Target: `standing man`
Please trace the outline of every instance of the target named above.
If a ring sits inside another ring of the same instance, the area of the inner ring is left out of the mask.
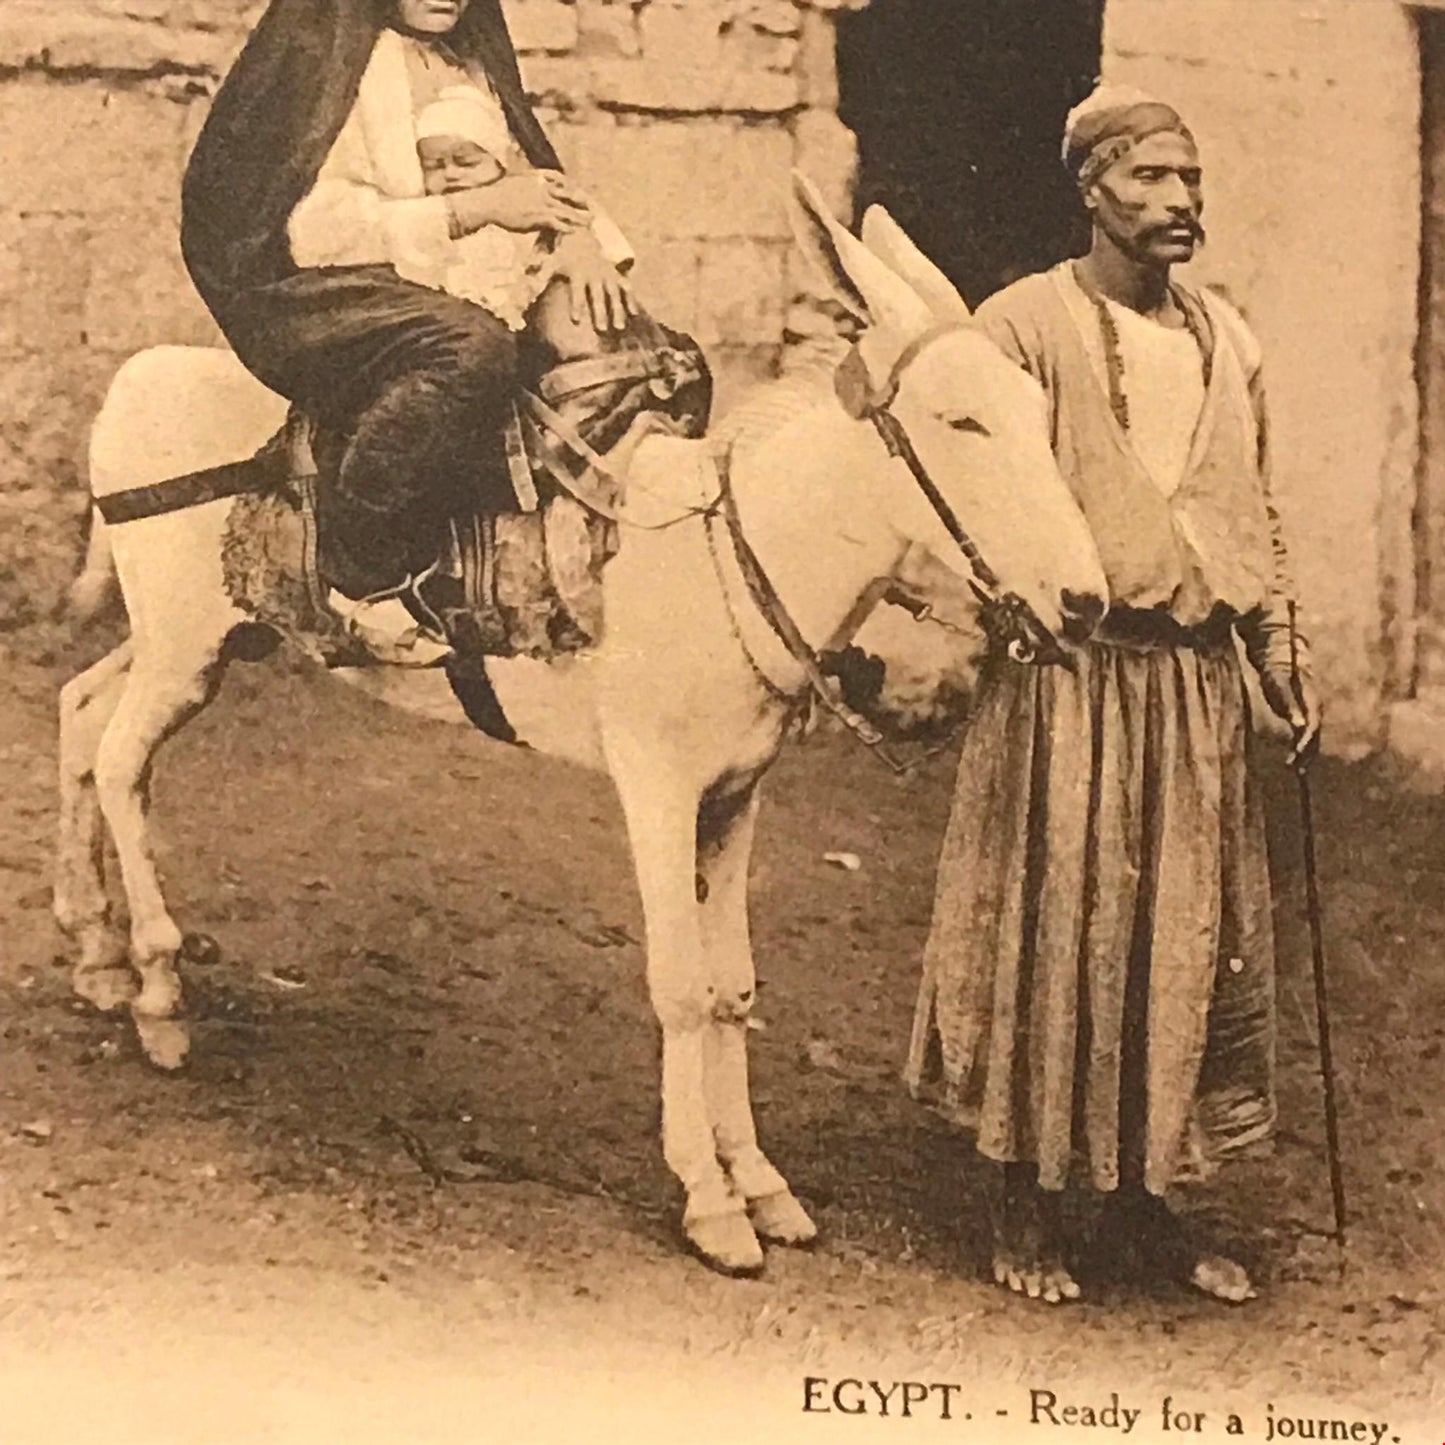
[[[1316,751],[1321,714],[1304,641],[1294,633],[1284,551],[1271,505],[1259,348],[1238,313],[1215,295],[1180,284],[1173,274],[1203,240],[1200,157],[1176,111],[1137,92],[1102,87],[1069,116],[1063,155],[1093,220],[1088,256],[1014,283],[978,309],[977,321],[1046,391],[1057,460],[1091,523],[1109,582],[1111,610],[1073,672],[992,659],[981,682],[943,852],[907,1075],[912,1091],[976,1133],[978,1151],[1004,1166],[992,1274],[1010,1290],[1055,1302],[1079,1296],[1060,1221],[1063,1190],[1077,1187],[1103,1197],[1100,1236],[1215,1297],[1238,1302],[1255,1294],[1245,1269],[1197,1241],[1163,1202],[1168,1187],[1269,1139],[1273,1130],[1274,959],[1263,819],[1249,771],[1252,725],[1234,636],[1239,635],[1270,707],[1293,728],[1293,762],[1303,767]]]

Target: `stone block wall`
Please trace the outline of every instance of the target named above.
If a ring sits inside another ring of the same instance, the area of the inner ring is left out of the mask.
[[[264,5],[252,0],[5,0],[0,7],[0,449],[0,634],[22,628],[48,612],[73,572],[84,527],[86,432],[110,377],[127,355],[154,342],[215,343],[218,339],[182,268],[177,239],[179,177],[210,96]],[[787,327],[807,328],[814,311],[794,304],[810,286],[791,245],[784,206],[789,170],[798,165],[814,177],[841,213],[849,203],[854,165],[853,139],[838,120],[832,13],[863,0],[508,0],[508,12],[529,88],[565,162],[622,224],[638,250],[638,292],[660,318],[698,335],[718,365],[722,406],[747,382],[776,369]]]
[[[1330,705],[1333,746],[1359,750],[1383,741],[1388,705],[1407,690],[1412,669],[1416,571],[1411,527],[1419,433],[1415,376],[1420,246],[1420,91],[1418,46],[1409,10],[1394,0],[1314,0],[1307,5],[1241,0],[1110,0],[1106,9],[1105,74],[1150,90],[1178,105],[1199,139],[1205,171],[1207,245],[1194,269],[1199,279],[1221,285],[1245,312],[1264,344],[1271,408],[1277,492],[1294,549],[1295,567]]]

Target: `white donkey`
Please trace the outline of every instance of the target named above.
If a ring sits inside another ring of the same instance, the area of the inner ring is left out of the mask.
[[[777,754],[808,682],[804,663],[760,614],[728,530],[700,514],[707,471],[694,463],[713,443],[653,437],[635,451],[628,515],[661,529],[624,529],[623,547],[604,572],[605,638],[595,649],[554,663],[495,659],[487,671],[517,736],[541,751],[608,771],[622,800],[645,917],[648,988],[662,1032],[663,1156],[686,1190],[684,1232],[703,1259],[727,1273],[753,1273],[764,1263],[760,1240],[803,1245],[816,1228],[758,1144],[749,1094],[746,1026],[755,991],[746,895],[758,780]],[[939,513],[961,519],[1002,586],[1019,595],[1045,629],[1081,637],[1103,611],[1105,582],[1089,532],[1053,462],[1038,387],[970,325],[963,300],[883,213],[870,213],[863,244],[836,223],[800,177],[792,205],[800,241],[863,326],[859,348],[871,386],[909,442],[921,481],[884,446],[879,430],[821,387],[791,409],[764,394],[741,409],[775,421],[734,447],[731,471],[738,518],[768,581],[813,649],[838,644],[861,621],[862,602],[922,551],[956,583],[974,572]],[[60,701],[60,833],[54,910],[76,945],[75,989],[102,1009],[129,1006],[147,1053],[162,1067],[178,1066],[188,1046],[176,960],[183,940],[163,898],[146,835],[147,783],[157,747],[212,697],[228,657],[227,640],[245,620],[223,587],[221,549],[231,498],[101,529],[78,589],[94,593],[113,562],[132,626],[129,640],[63,688]],[[135,356],[117,375],[93,430],[91,484],[98,497],[249,456],[278,426],[285,407],[220,350],[161,347]],[[465,722],[444,678],[432,671],[372,669],[340,674],[401,707]],[[112,920],[102,873],[102,815],[114,840],[129,911],[129,940]]]

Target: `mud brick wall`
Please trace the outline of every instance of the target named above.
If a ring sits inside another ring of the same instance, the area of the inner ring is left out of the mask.
[[[47,614],[73,573],[85,523],[85,433],[111,375],[129,353],[157,342],[215,343],[219,338],[184,274],[177,243],[179,182],[184,162],[217,83],[264,6],[253,0],[2,0],[0,15],[0,642]],[[638,251],[638,290],[660,318],[696,334],[718,366],[723,406],[748,382],[777,368],[788,326],[805,333],[819,325],[817,309],[797,302],[809,284],[790,245],[784,202],[790,168],[807,169],[842,212],[851,192],[855,147],[838,119],[832,14],[864,0],[509,0],[508,12],[528,83],[565,161],[625,228]]]

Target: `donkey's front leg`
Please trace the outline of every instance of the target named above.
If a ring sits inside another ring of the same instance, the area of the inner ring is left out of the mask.
[[[816,1226],[793,1194],[786,1180],[759,1149],[751,1102],[748,1072],[748,1025],[755,999],[755,977],[749,930],[748,878],[758,801],[755,784],[751,781],[731,792],[719,791],[705,796],[697,818],[697,886],[707,964],[716,991],[706,1050],[706,1081],[717,1152],[738,1191],[744,1196],[755,1231],[764,1240],[799,1247],[816,1239]]]
[[[624,745],[609,746],[609,761],[627,822],[645,917],[649,993],[662,1031],[662,1125],[664,1158],[687,1192],[683,1228],[690,1243],[707,1263],[728,1274],[755,1274],[763,1265],[763,1254],[741,1198],[719,1163],[706,1097],[704,1049],[713,1018],[714,998],[705,967],[695,891],[697,790],[658,765],[666,750],[659,744],[644,747],[632,738]]]

